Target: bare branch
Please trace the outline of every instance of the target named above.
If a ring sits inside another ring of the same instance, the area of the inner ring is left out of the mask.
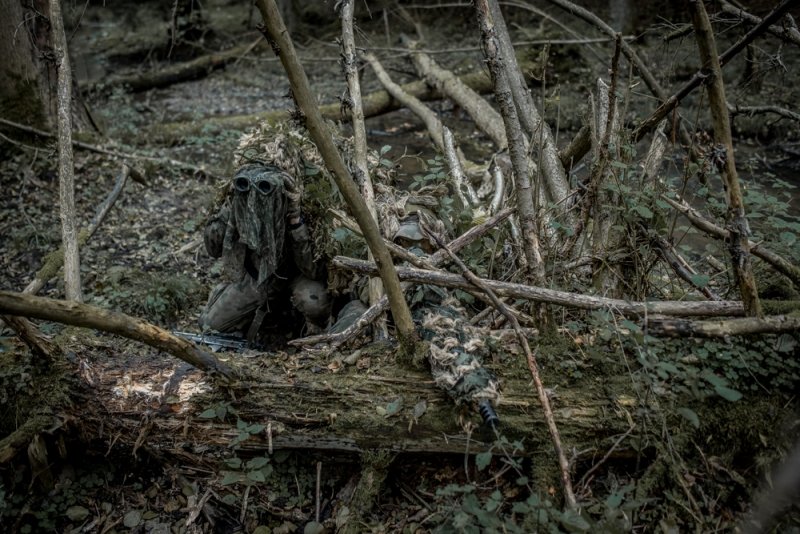
[[[683,316],[739,316],[745,314],[741,301],[655,301],[639,302],[566,292],[541,287],[484,279],[480,280],[500,296],[506,296],[562,306],[588,310],[608,309],[629,316],[658,315]],[[398,267],[397,271],[400,278],[405,281],[469,290],[472,286],[467,280],[456,274],[405,267]],[[378,272],[374,263],[347,257],[337,256],[332,259],[332,267],[368,274]]]
[[[0,314],[30,317],[88,328],[92,328],[120,335],[127,338],[137,340],[164,351],[206,372],[218,373],[225,378],[233,378],[234,370],[214,356],[199,349],[187,340],[176,337],[164,329],[141,320],[124,314],[73,301],[63,301],[0,290]]]
[[[683,201],[677,201],[662,194],[662,198],[674,208],[685,215],[691,224],[708,235],[713,236],[726,241],[730,239],[730,232],[705,218],[696,210]],[[800,288],[800,268],[788,260],[764,247],[763,245],[749,240],[748,245],[751,254],[760,258],[769,264],[779,272],[791,279],[796,286]]]
[[[377,225],[364,201],[357,186],[350,175],[323,121],[316,98],[311,91],[305,72],[297,57],[294,47],[274,0],[257,0],[257,5],[263,19],[274,49],[279,56],[290,80],[293,94],[306,119],[306,125],[326,164],[332,172],[337,185],[363,232],[368,245],[380,267],[380,275],[391,304],[391,308],[397,331],[398,338],[407,353],[413,353],[418,339],[408,306],[406,302],[389,253],[384,245]]]
[[[367,161],[367,142],[360,83],[358,73],[353,26],[353,0],[344,0],[341,4],[343,65],[348,86],[349,100],[347,104],[352,108],[352,121],[354,133],[354,156],[357,179],[366,204],[375,222],[379,224],[372,181],[369,172]],[[384,293],[380,278],[369,279],[369,305],[375,305]],[[380,339],[388,337],[385,320],[380,320],[376,330],[376,338]],[[373,259],[373,254],[369,252],[369,259]]]
[[[707,82],[715,141],[720,144],[724,152],[723,161],[717,165],[724,180],[728,207],[727,218],[730,237],[728,242],[733,272],[738,283],[744,305],[748,315],[761,317],[762,313],[755,281],[750,264],[750,257],[748,236],[750,232],[745,215],[745,209],[737,172],[723,79],[713,31],[702,0],[689,0],[689,4],[703,68],[709,75]]]

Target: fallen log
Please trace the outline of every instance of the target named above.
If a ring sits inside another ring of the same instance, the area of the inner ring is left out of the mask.
[[[139,92],[155,88],[161,88],[177,83],[201,78],[223,67],[247,54],[257,47],[263,41],[260,37],[257,41],[198,57],[186,62],[162,65],[151,71],[112,76],[107,77],[97,81],[82,83],[80,89],[85,90],[101,89],[107,91],[116,87],[124,87],[133,92]]]
[[[743,316],[744,310],[741,302],[735,301],[656,301],[638,302],[572,293],[539,287],[491,280],[481,279],[485,284],[499,295],[588,310],[608,309],[626,315],[640,316],[653,315],[688,316]],[[472,289],[472,285],[460,275],[438,271],[434,271],[405,267],[397,267],[400,280],[467,290]],[[342,256],[335,256],[332,261],[332,267],[372,275],[377,272],[374,263]]]
[[[707,320],[703,321],[682,319],[648,319],[647,324],[648,334],[677,337],[723,337],[741,335],[796,332],[800,329],[800,317],[780,315],[780,316],[738,318],[722,320]]]
[[[216,373],[226,378],[234,378],[234,373],[232,368],[212,355],[198,348],[191,342],[173,335],[164,329],[128,315],[73,301],[63,301],[7,291],[0,291],[0,314],[5,315],[29,317],[53,321],[76,326],[96,329],[117,334],[130,339],[137,340],[164,351],[206,372]]]
[[[462,411],[434,382],[428,370],[412,370],[397,364],[394,350],[385,342],[364,347],[349,367],[342,358],[328,362],[308,352],[235,356],[231,363],[252,380],[232,386],[235,402],[216,389],[203,393],[204,375],[192,370],[185,374],[173,390],[185,392],[171,396],[162,394],[178,363],[164,359],[127,363],[100,355],[88,356],[92,371],[91,382],[83,385],[93,403],[80,406],[82,430],[90,435],[113,437],[117,445],[133,448],[137,441],[168,455],[172,450],[184,457],[199,449],[197,465],[226,452],[242,431],[244,422],[251,428],[238,448],[256,455],[282,449],[337,452],[357,454],[377,449],[409,453],[432,453],[473,454],[487,450],[496,437],[492,430],[482,425],[479,414]],[[552,401],[554,416],[564,440],[577,450],[602,450],[629,427],[626,416],[618,409],[634,396],[629,378],[622,376],[600,383],[594,382],[566,390],[561,385]],[[512,441],[522,441],[526,454],[551,462],[552,445],[522,357],[492,368],[501,378],[503,395],[496,408],[500,419],[499,433]],[[468,421],[477,428],[469,436],[461,425]],[[562,381],[557,373],[548,377],[554,385]],[[142,422],[145,412],[149,421],[145,431]],[[417,407],[421,400],[426,402],[423,411]]]
[[[179,142],[187,137],[200,134],[213,135],[225,130],[238,130],[243,131],[262,122],[272,123],[287,120],[289,109],[281,109],[252,114],[221,117],[209,117],[199,120],[152,125],[146,133],[146,138],[151,141],[165,143]],[[387,91],[381,90],[362,96],[363,113],[365,118],[373,117],[396,110],[402,107]],[[444,95],[421,79],[401,86],[403,91],[423,101],[443,99]],[[492,83],[484,69],[459,76],[462,82],[476,92],[483,94],[492,92]],[[339,102],[319,106],[319,110],[324,118],[339,121],[346,121],[350,118],[348,109],[343,110]],[[523,72],[530,72],[530,65],[523,65]],[[527,83],[536,83],[531,77]]]

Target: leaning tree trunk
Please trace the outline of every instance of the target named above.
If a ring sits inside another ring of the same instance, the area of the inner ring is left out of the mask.
[[[29,3],[18,0],[0,0],[0,64],[0,117],[50,131],[55,130],[57,106],[56,97],[56,68],[52,59],[50,12],[48,0],[35,0]],[[76,103],[77,92],[73,91],[72,113],[75,127],[79,128],[90,123],[84,107]]]

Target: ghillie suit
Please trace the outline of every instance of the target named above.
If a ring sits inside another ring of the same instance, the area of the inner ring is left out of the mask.
[[[223,332],[246,331],[248,340],[254,342],[264,319],[287,289],[291,289],[291,303],[304,317],[309,328],[325,328],[329,317],[331,301],[324,283],[326,269],[321,257],[315,253],[310,233],[303,214],[302,200],[304,188],[303,179],[305,167],[301,154],[279,136],[275,136],[271,145],[257,157],[244,158],[241,150],[237,156],[238,169],[229,183],[225,185],[221,203],[206,225],[204,239],[207,250],[212,257],[223,257],[226,281],[213,289],[200,319],[202,329]],[[242,138],[244,144],[253,135]]]
[[[442,389],[459,405],[480,404],[482,400],[495,404],[499,398],[499,383],[496,377],[482,365],[479,355],[485,351],[484,339],[480,336],[476,335],[474,329],[470,328],[466,319],[466,312],[455,299],[449,298],[436,307],[427,307],[422,310],[421,335],[429,344],[428,360],[435,383]]]
[[[296,179],[289,189],[307,221],[313,245],[315,264],[322,264],[326,258],[336,254],[364,256],[367,250],[360,241],[344,239],[330,212],[331,208],[343,208],[344,204],[318,150],[305,131],[288,123],[273,125],[264,123],[255,131],[242,137],[236,153],[235,164],[240,165],[257,163],[274,165]],[[482,351],[483,343],[479,338],[470,335],[466,323],[466,312],[440,288],[429,288],[424,292],[433,296],[418,303],[414,314],[426,340],[431,344],[429,359],[434,380],[459,404],[471,404],[486,400],[495,403],[498,397],[498,381],[481,363],[477,354]],[[368,166],[375,185],[377,207],[382,233],[408,249],[419,253],[430,252],[432,244],[419,228],[419,216],[427,211],[422,206],[433,207],[439,202],[433,196],[396,190],[392,185],[393,169],[380,164],[380,155],[374,151],[368,151]],[[339,319],[329,330],[340,331],[357,320],[366,307],[358,301],[359,288],[364,282],[357,277],[339,272],[328,274],[328,290],[335,295],[348,295],[353,299],[339,312]],[[352,160],[352,142],[331,128],[331,134],[346,163]],[[426,216],[427,223],[444,232],[442,222]]]

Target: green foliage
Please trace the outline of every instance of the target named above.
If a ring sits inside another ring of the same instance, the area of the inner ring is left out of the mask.
[[[28,493],[29,488],[19,476],[9,484],[7,488],[0,481],[0,525],[12,524],[15,519],[20,522],[18,526],[19,532],[75,532],[95,510],[101,509],[105,515],[111,511],[111,504],[104,502],[100,503],[95,500],[97,494],[101,492],[105,493],[110,484],[122,485],[127,472],[118,477],[117,469],[113,465],[100,462],[90,462],[85,465],[76,465],[74,473],[68,478],[66,483],[58,484],[43,498]],[[20,476],[23,471],[17,470]]]
[[[230,402],[220,402],[203,411],[199,416],[201,419],[211,419],[215,418],[222,422],[225,420],[228,415],[237,415],[237,412]]]
[[[168,274],[142,271],[123,267],[115,267],[110,269],[106,277],[96,282],[94,299],[98,305],[112,308],[162,324],[173,322],[179,316],[185,313],[187,309],[199,304],[206,296],[201,284],[194,279],[184,274]]]
[[[114,137],[131,137],[137,134],[141,126],[146,123],[143,114],[146,110],[145,104],[135,102],[133,96],[125,87],[117,86],[112,89],[107,99],[108,105],[100,107],[97,113],[109,136]],[[97,88],[102,91],[102,85]]]
[[[252,486],[258,484],[265,483],[273,473],[273,466],[271,465],[269,455],[253,457],[245,461],[238,457],[232,457],[224,460],[224,464],[230,470],[225,470],[221,471],[222,476],[221,485],[243,484]]]

